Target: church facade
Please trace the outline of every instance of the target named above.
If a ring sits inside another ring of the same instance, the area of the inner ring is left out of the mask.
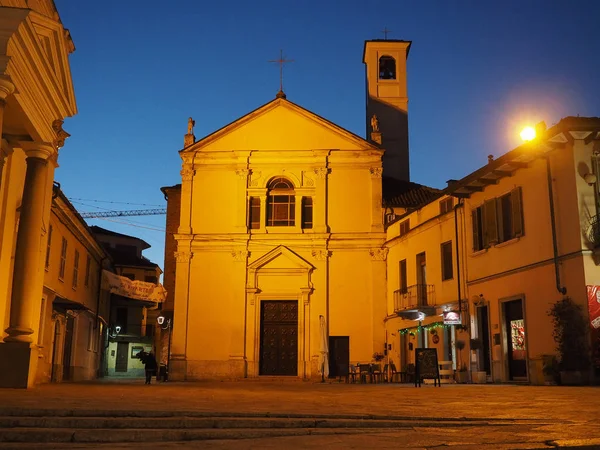
[[[171,380],[216,377],[292,376],[306,378],[319,376],[323,336],[328,336],[332,371],[347,369],[350,357],[354,362],[370,362],[375,352],[383,352],[385,339],[386,248],[382,209],[382,161],[384,153],[380,142],[386,127],[400,129],[406,124],[390,122],[381,106],[389,97],[405,107],[399,114],[406,117],[406,57],[410,43],[403,41],[367,41],[365,48],[365,61],[373,95],[368,103],[370,142],[287,100],[283,91],[272,101],[199,141],[195,141],[191,118],[182,156],[181,186],[162,189],[169,197],[169,209],[175,201],[180,214],[169,217],[167,233],[172,232],[173,258],[167,253],[165,264],[165,285],[174,282],[173,303],[173,330],[170,363]],[[389,153],[395,165],[405,165],[393,173],[400,179],[408,177],[407,143],[396,138]],[[391,59],[384,77],[378,75],[382,55]],[[393,101],[386,107],[398,109]]]

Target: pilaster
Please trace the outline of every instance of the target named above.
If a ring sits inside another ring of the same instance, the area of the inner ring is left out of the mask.
[[[315,233],[326,233],[330,231],[327,222],[327,186],[329,169],[325,167],[322,167],[314,169],[315,179],[315,196],[313,199],[313,228]]]
[[[248,230],[247,225],[247,218],[248,200],[247,191],[249,176],[251,172],[249,169],[244,168],[235,170],[238,179],[237,186],[237,192],[236,217],[235,230],[239,233],[247,233]]]
[[[193,180],[195,175],[195,171],[192,164],[184,162],[180,173],[182,178],[181,199],[181,208],[180,223],[178,231],[179,234],[192,234],[192,229],[191,221],[192,217],[192,202]]]
[[[174,305],[174,313],[172,335],[171,352],[169,374],[170,378],[175,381],[182,381],[186,379],[186,358],[187,340],[189,297],[190,266],[193,255],[189,248],[189,243],[178,242],[178,247],[183,249],[175,252],[176,266],[176,275]]]
[[[371,183],[371,204],[372,208],[371,215],[371,232],[381,232],[385,229],[383,228],[382,205],[382,175],[383,169],[380,167],[370,167]]]

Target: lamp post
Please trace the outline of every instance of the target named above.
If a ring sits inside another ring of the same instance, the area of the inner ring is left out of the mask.
[[[167,356],[166,373],[164,378],[164,382],[168,380],[168,374],[170,359],[171,334],[171,327],[172,323],[171,318],[166,318],[163,316],[158,316],[157,321],[159,325],[162,330],[168,330],[168,335]]]

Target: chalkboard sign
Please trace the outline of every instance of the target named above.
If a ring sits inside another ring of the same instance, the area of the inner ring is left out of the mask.
[[[422,380],[425,378],[434,379],[434,386],[436,385],[441,386],[437,354],[437,350],[434,348],[415,348],[415,359],[416,363],[415,368],[415,387],[421,387]]]

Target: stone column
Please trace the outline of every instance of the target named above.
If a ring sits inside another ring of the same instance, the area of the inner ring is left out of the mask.
[[[174,302],[174,318],[173,316],[171,351],[169,373],[169,378],[175,381],[182,381],[186,379],[187,367],[186,355],[188,318],[189,292],[189,280],[191,259],[193,255],[189,250],[175,252],[176,264],[176,276]],[[177,247],[181,246],[180,242]]]
[[[327,212],[327,179],[328,169],[325,167],[314,169],[315,179],[315,195],[313,199],[313,228],[315,233],[326,233],[330,230],[327,224],[326,210]]]
[[[6,103],[6,98],[12,94],[15,88],[13,84],[6,78],[0,78],[0,146],[1,148],[1,142],[3,126],[3,121],[4,111]],[[1,182],[2,176],[4,163],[6,155],[4,153],[0,147],[0,180]]]
[[[371,232],[384,232],[382,210],[382,175],[383,169],[380,167],[374,167],[370,169],[371,179],[372,207]]]
[[[12,295],[10,317],[10,326],[6,331],[8,335],[4,342],[19,342],[28,343],[32,342],[32,335],[34,331],[32,327],[35,314],[33,310],[35,305],[39,303],[41,296],[37,283],[31,281],[36,278],[40,269],[40,253],[43,247],[41,239],[46,196],[46,186],[49,167],[47,159],[56,152],[50,144],[26,142],[21,145],[27,156],[27,167],[21,208],[13,274]]]

